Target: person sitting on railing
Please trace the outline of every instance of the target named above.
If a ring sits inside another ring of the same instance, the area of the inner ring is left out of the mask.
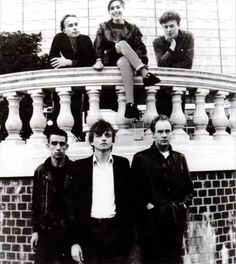
[[[80,34],[78,27],[79,23],[78,18],[74,15],[66,14],[62,19],[60,23],[61,33],[56,34],[51,45],[49,56],[50,61],[52,68],[75,67],[81,67],[92,66],[95,60],[95,56],[92,42],[89,36]]]
[[[60,23],[61,33],[56,34],[51,45],[49,56],[50,62],[52,67],[56,69],[58,68],[71,67],[85,67],[92,66],[95,61],[95,54],[92,41],[89,36],[80,34],[78,27],[79,23],[78,19],[75,15],[67,14],[62,19]],[[79,140],[84,140],[84,135],[82,131],[82,112],[88,109],[87,102],[88,101],[86,93],[83,91],[75,91],[71,99],[71,108],[75,121],[72,131]]]
[[[191,69],[193,61],[194,53],[194,39],[192,33],[180,29],[180,23],[181,19],[180,15],[176,12],[172,11],[167,11],[162,14],[159,20],[160,25],[161,24],[164,31],[164,35],[157,38],[153,41],[153,46],[155,54],[158,67],[183,68],[187,69]],[[171,112],[172,105],[171,100],[171,95],[167,94],[165,90],[161,90],[158,92],[157,105],[157,109],[159,114],[165,114],[170,116]]]
[[[155,76],[147,70],[147,64],[148,62],[146,46],[142,41],[142,34],[139,29],[135,24],[131,24],[124,20],[123,15],[125,5],[123,0],[111,0],[108,5],[108,11],[111,17],[111,20],[101,23],[97,31],[96,38],[94,43],[97,60],[93,67],[97,70],[102,70],[103,66],[113,66],[117,65],[121,71],[121,75],[125,91],[127,105],[126,103],[125,117],[140,119],[141,114],[134,102],[133,87],[134,83],[133,79],[134,71],[140,73],[143,78],[144,86],[151,86],[160,82],[160,79]]]

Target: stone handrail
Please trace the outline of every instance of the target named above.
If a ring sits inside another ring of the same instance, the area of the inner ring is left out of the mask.
[[[46,153],[41,146],[46,139],[43,133],[46,125],[46,120],[43,110],[44,91],[54,91],[58,94],[60,101],[60,110],[57,119],[57,124],[69,134],[71,156],[75,158],[88,155],[91,151],[87,142],[76,142],[71,130],[74,122],[70,107],[72,90],[85,89],[89,98],[89,109],[86,121],[87,129],[97,120],[104,115],[99,106],[100,100],[100,92],[103,87],[115,86],[117,95],[118,109],[110,121],[118,130],[114,150],[119,154],[125,155],[131,159],[134,152],[147,147],[152,141],[152,135],[150,130],[141,131],[142,136],[138,135],[139,141],[135,140],[134,134],[141,132],[131,129],[131,122],[124,115],[126,101],[120,73],[117,67],[105,67],[102,72],[98,72],[91,68],[73,68],[57,69],[23,72],[0,75],[0,97],[4,97],[8,102],[9,114],[5,125],[9,135],[0,144],[0,175],[30,175],[34,167],[45,158]],[[156,102],[157,91],[166,87],[172,96],[172,112],[170,117],[174,127],[172,138],[172,143],[176,149],[186,154],[191,171],[236,169],[235,158],[236,120],[236,77],[222,74],[181,69],[159,68],[151,68],[149,69],[161,79],[160,85],[145,87],[146,97],[146,107],[143,118],[144,125],[147,129],[152,119],[157,115]],[[22,95],[28,93],[32,99],[33,113],[29,124],[34,134],[26,142],[22,140],[19,134],[22,124],[19,114],[19,105]],[[190,94],[195,97],[193,112],[194,133],[191,137],[185,132],[186,117],[181,106],[183,93]],[[216,131],[211,137],[207,131],[207,127],[209,120],[206,110],[206,99],[209,94],[214,98],[212,122]],[[21,168],[22,159],[27,160],[27,154],[29,159],[33,154],[35,162],[31,162],[29,167]],[[8,155],[16,156],[15,166],[8,166]],[[142,78],[138,76],[135,80],[135,86],[143,86]],[[225,101],[227,101],[228,113],[225,112]],[[78,143],[81,149],[78,154]],[[226,132],[226,128],[230,128],[230,132]],[[40,155],[36,152],[40,150]],[[212,161],[207,162],[208,158]],[[35,148],[36,145],[41,147]]]

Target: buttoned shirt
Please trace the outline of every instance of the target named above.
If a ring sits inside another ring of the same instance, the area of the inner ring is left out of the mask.
[[[92,196],[92,200],[91,217],[96,218],[111,218],[115,216],[116,212],[115,198],[114,187],[113,162],[112,155],[111,154],[107,162],[103,164],[99,163],[95,155],[93,157],[93,179]]]

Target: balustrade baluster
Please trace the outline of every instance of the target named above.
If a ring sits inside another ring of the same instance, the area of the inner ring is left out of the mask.
[[[89,109],[88,114],[86,120],[88,127],[91,127],[94,123],[100,119],[102,119],[102,116],[100,112],[99,104],[100,100],[99,95],[100,97],[101,86],[89,86],[85,88],[89,98]]]
[[[68,136],[68,142],[74,142],[76,141],[75,137],[71,132],[74,123],[74,119],[73,116],[71,112],[71,87],[64,87],[62,88],[56,88],[56,92],[57,92],[60,99],[60,111],[57,119],[57,123],[58,127],[66,131]]]
[[[4,94],[4,98],[5,96],[7,100],[9,105],[8,104],[9,112],[8,117],[6,122],[5,125],[8,132],[8,136],[6,139],[6,140],[10,140],[16,142],[21,140],[21,138],[19,135],[22,125],[19,114],[19,105],[20,99],[19,95],[15,92],[10,92],[12,93],[8,93]]]
[[[190,138],[189,137],[185,131],[183,130],[186,122],[186,118],[183,112],[181,102],[182,104],[182,100],[181,98],[183,94],[183,93],[186,89],[185,88],[177,87],[173,87],[172,94],[172,102],[173,106],[172,111],[170,118],[171,122],[172,121],[174,129],[173,128],[172,139],[177,141],[182,140],[187,140]]]
[[[229,100],[230,102],[230,111],[229,126],[231,130],[231,135],[236,136],[236,96],[234,93],[233,98],[232,96]]]
[[[208,138],[210,139],[211,138],[206,130],[206,129],[209,119],[206,113],[205,108],[205,98],[206,96],[209,92],[209,90],[205,89],[197,89],[196,93],[195,94],[196,101],[195,106],[195,110],[194,114],[193,121],[196,126],[196,130],[194,134],[194,139],[199,140]]]
[[[39,89],[35,90],[31,90],[27,92],[31,95],[31,96],[33,103],[33,113],[30,121],[30,125],[33,132],[33,134],[30,138],[30,141],[33,140],[37,139],[41,141],[41,140],[45,141],[46,137],[43,133],[44,130],[46,126],[46,119],[43,113],[43,96],[42,89]]]
[[[228,120],[225,112],[224,105],[224,100],[225,98],[228,94],[228,92],[219,91],[215,96],[214,109],[214,114],[212,122],[214,126],[216,131],[213,135],[213,138],[217,140],[220,139],[225,139],[229,137],[229,135],[226,131],[227,123],[228,125]]]
[[[156,107],[156,95],[158,88],[155,86],[150,86],[152,87],[147,87],[145,88],[146,92],[146,110],[143,117],[144,122],[147,127],[148,127],[153,119],[154,118],[158,115]]]

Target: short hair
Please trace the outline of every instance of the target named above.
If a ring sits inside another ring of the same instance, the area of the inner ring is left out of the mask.
[[[106,132],[108,131],[112,133],[112,141],[114,144],[115,140],[115,134],[116,134],[115,130],[112,125],[108,122],[102,119],[99,120],[91,126],[91,128],[89,132],[89,143],[91,144],[93,142],[94,138],[94,134],[99,135],[97,136],[102,136],[104,132]]]
[[[172,131],[173,129],[173,125],[169,118],[165,115],[160,115],[156,117],[151,121],[150,128],[152,133],[154,134],[155,132],[155,127],[157,122],[160,121],[168,121],[170,123]]]
[[[50,131],[47,135],[48,144],[49,142],[50,144],[50,139],[51,135],[53,135],[64,136],[66,140],[66,144],[68,140],[68,136],[67,133],[63,130],[59,128],[55,128],[51,130]]]
[[[177,21],[177,25],[179,25],[181,20],[181,19],[180,15],[176,12],[171,10],[164,12],[160,18],[159,17],[159,22],[162,26],[163,23],[166,23],[171,20],[175,20]]]
[[[110,9],[111,4],[115,1],[119,1],[123,8],[125,7],[125,2],[122,0],[111,0],[108,4],[108,12]]]
[[[65,29],[65,23],[64,25],[65,20],[69,17],[76,17],[77,19],[77,16],[73,14],[66,14],[62,19],[60,23],[60,28],[63,33],[64,27]]]

